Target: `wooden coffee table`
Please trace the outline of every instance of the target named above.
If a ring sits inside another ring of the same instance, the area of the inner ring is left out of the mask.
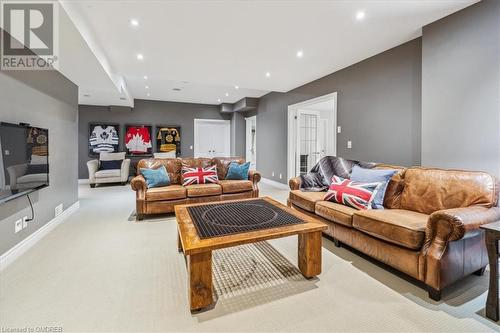
[[[321,273],[321,265],[322,231],[328,227],[319,220],[292,209],[268,197],[264,197],[263,200],[303,220],[305,223],[284,226],[209,238],[201,239],[188,211],[188,207],[208,204],[181,205],[174,207],[178,225],[178,250],[183,252],[186,257],[186,261],[188,273],[188,291],[191,311],[200,310],[213,304],[212,289],[212,250],[252,243],[295,235],[298,235],[298,266],[303,275],[307,278],[311,278]],[[246,199],[242,200],[225,201],[220,203],[237,202],[243,202],[256,199]]]

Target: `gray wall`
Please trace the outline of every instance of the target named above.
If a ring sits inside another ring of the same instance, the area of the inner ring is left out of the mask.
[[[485,0],[481,2],[424,27],[423,31],[422,96],[422,164],[430,166],[484,170],[500,177],[500,0]]]
[[[342,126],[342,133],[337,135],[337,155],[347,158],[396,164],[405,166],[420,165],[421,139],[421,39],[418,38],[327,76],[285,93],[271,92],[260,99],[257,113],[257,169],[267,178],[287,184],[287,107],[292,104],[334,92],[338,92],[338,125]],[[348,139],[352,141],[352,149],[346,149]],[[271,177],[274,170],[276,177]],[[280,172],[284,177],[279,179]]]
[[[65,210],[78,200],[77,177],[77,158],[76,145],[78,89],[73,83],[56,71],[0,71],[0,121],[15,123],[26,122],[36,126],[49,129],[49,144],[50,186],[30,195],[34,204],[35,220],[28,223],[28,227],[15,235],[14,230],[14,221],[23,217],[31,215],[26,197],[18,198],[12,201],[0,205],[0,254],[4,253],[25,238],[54,218],[54,208],[62,202]]]
[[[108,108],[99,106],[80,105],[78,115],[79,120],[78,137],[78,150],[79,160],[78,175],[80,179],[88,178],[88,174],[86,162],[92,158],[88,156],[88,124],[91,122],[104,122],[117,123],[121,125],[120,142],[120,150],[124,151],[123,137],[125,124],[171,125],[176,125],[181,126],[181,156],[186,157],[193,156],[193,152],[190,148],[194,143],[194,118],[215,119],[222,119],[231,120],[232,114],[220,114],[218,106],[212,105],[143,100],[135,100],[133,112],[110,112]],[[242,154],[241,149],[241,140],[243,140],[243,152],[244,150],[244,131],[235,136],[233,132],[231,138],[232,142],[238,142],[234,153],[238,155]],[[244,119],[237,119],[233,121],[239,127]],[[153,140],[153,152],[155,149],[155,140]],[[141,157],[134,157],[133,160],[137,160]]]

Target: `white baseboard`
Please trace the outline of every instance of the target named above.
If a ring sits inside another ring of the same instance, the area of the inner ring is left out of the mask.
[[[71,214],[78,210],[80,205],[79,200],[65,210],[59,215],[50,221],[40,228],[2,255],[0,257],[0,272],[4,269],[18,258],[54,229],[56,227],[60,224],[64,222]]]
[[[261,182],[277,188],[279,189],[288,190],[289,190],[289,186],[285,184],[269,179],[261,177]]]

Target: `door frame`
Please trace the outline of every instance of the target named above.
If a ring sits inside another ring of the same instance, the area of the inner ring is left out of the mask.
[[[306,108],[311,105],[330,100],[333,100],[333,113],[330,124],[333,129],[333,134],[331,139],[334,141],[331,146],[331,154],[335,157],[337,152],[336,148],[337,144],[337,91],[332,93],[328,94],[304,101],[294,104],[288,106],[288,122],[287,129],[288,127],[287,142],[287,171],[288,179],[290,179],[296,175],[296,160],[298,152],[297,148],[298,146],[298,131],[297,114],[300,108]]]
[[[248,163],[250,158],[249,153],[249,144],[251,140],[251,126],[249,126],[254,120],[255,122],[255,128],[256,130],[257,131],[257,116],[256,115],[249,117],[245,117],[245,123],[246,127],[245,131],[246,135],[245,140],[245,158]],[[254,166],[253,166],[256,170],[257,166],[257,156],[256,152],[257,148],[256,141],[256,131],[255,133],[255,151],[254,156],[255,154]]]
[[[230,145],[229,152],[229,157],[231,150],[231,121],[229,120],[207,119],[199,119],[195,118],[194,121],[194,128],[193,155],[195,158],[198,157],[199,151],[199,141],[200,139],[198,131],[199,131],[198,126],[203,123],[221,124],[222,125],[226,126],[225,130],[224,131],[226,134],[227,138],[226,138],[228,143],[229,141]]]

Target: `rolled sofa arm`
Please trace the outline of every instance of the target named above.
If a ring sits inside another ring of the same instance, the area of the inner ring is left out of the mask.
[[[130,159],[124,159],[122,162],[120,174],[121,176],[121,181],[124,183],[128,181],[130,166]]]
[[[142,175],[138,175],[132,179],[130,183],[133,190],[137,192],[141,192],[145,194],[145,193],[147,189],[147,185],[145,179]]]
[[[458,240],[464,237],[465,233],[469,231],[478,229],[481,225],[500,220],[500,208],[496,207],[489,208],[481,206],[473,206],[469,207],[450,209],[438,211],[430,215],[426,230],[426,243],[431,242],[437,238],[445,242]]]
[[[255,185],[256,184],[261,180],[261,175],[258,171],[254,170],[249,170],[248,177],[248,179],[252,181]]]
[[[89,180],[90,184],[94,184],[95,182],[95,173],[98,171],[99,167],[99,161],[96,159],[95,159],[87,162],[87,166],[89,175]]]
[[[300,177],[294,177],[289,180],[289,186],[291,190],[298,190],[300,189],[301,179]]]
[[[145,204],[145,197],[147,189],[147,185],[145,180],[143,176],[142,175],[138,175],[132,179],[130,183],[133,190],[136,191],[136,212],[137,220],[142,220],[146,210]]]

